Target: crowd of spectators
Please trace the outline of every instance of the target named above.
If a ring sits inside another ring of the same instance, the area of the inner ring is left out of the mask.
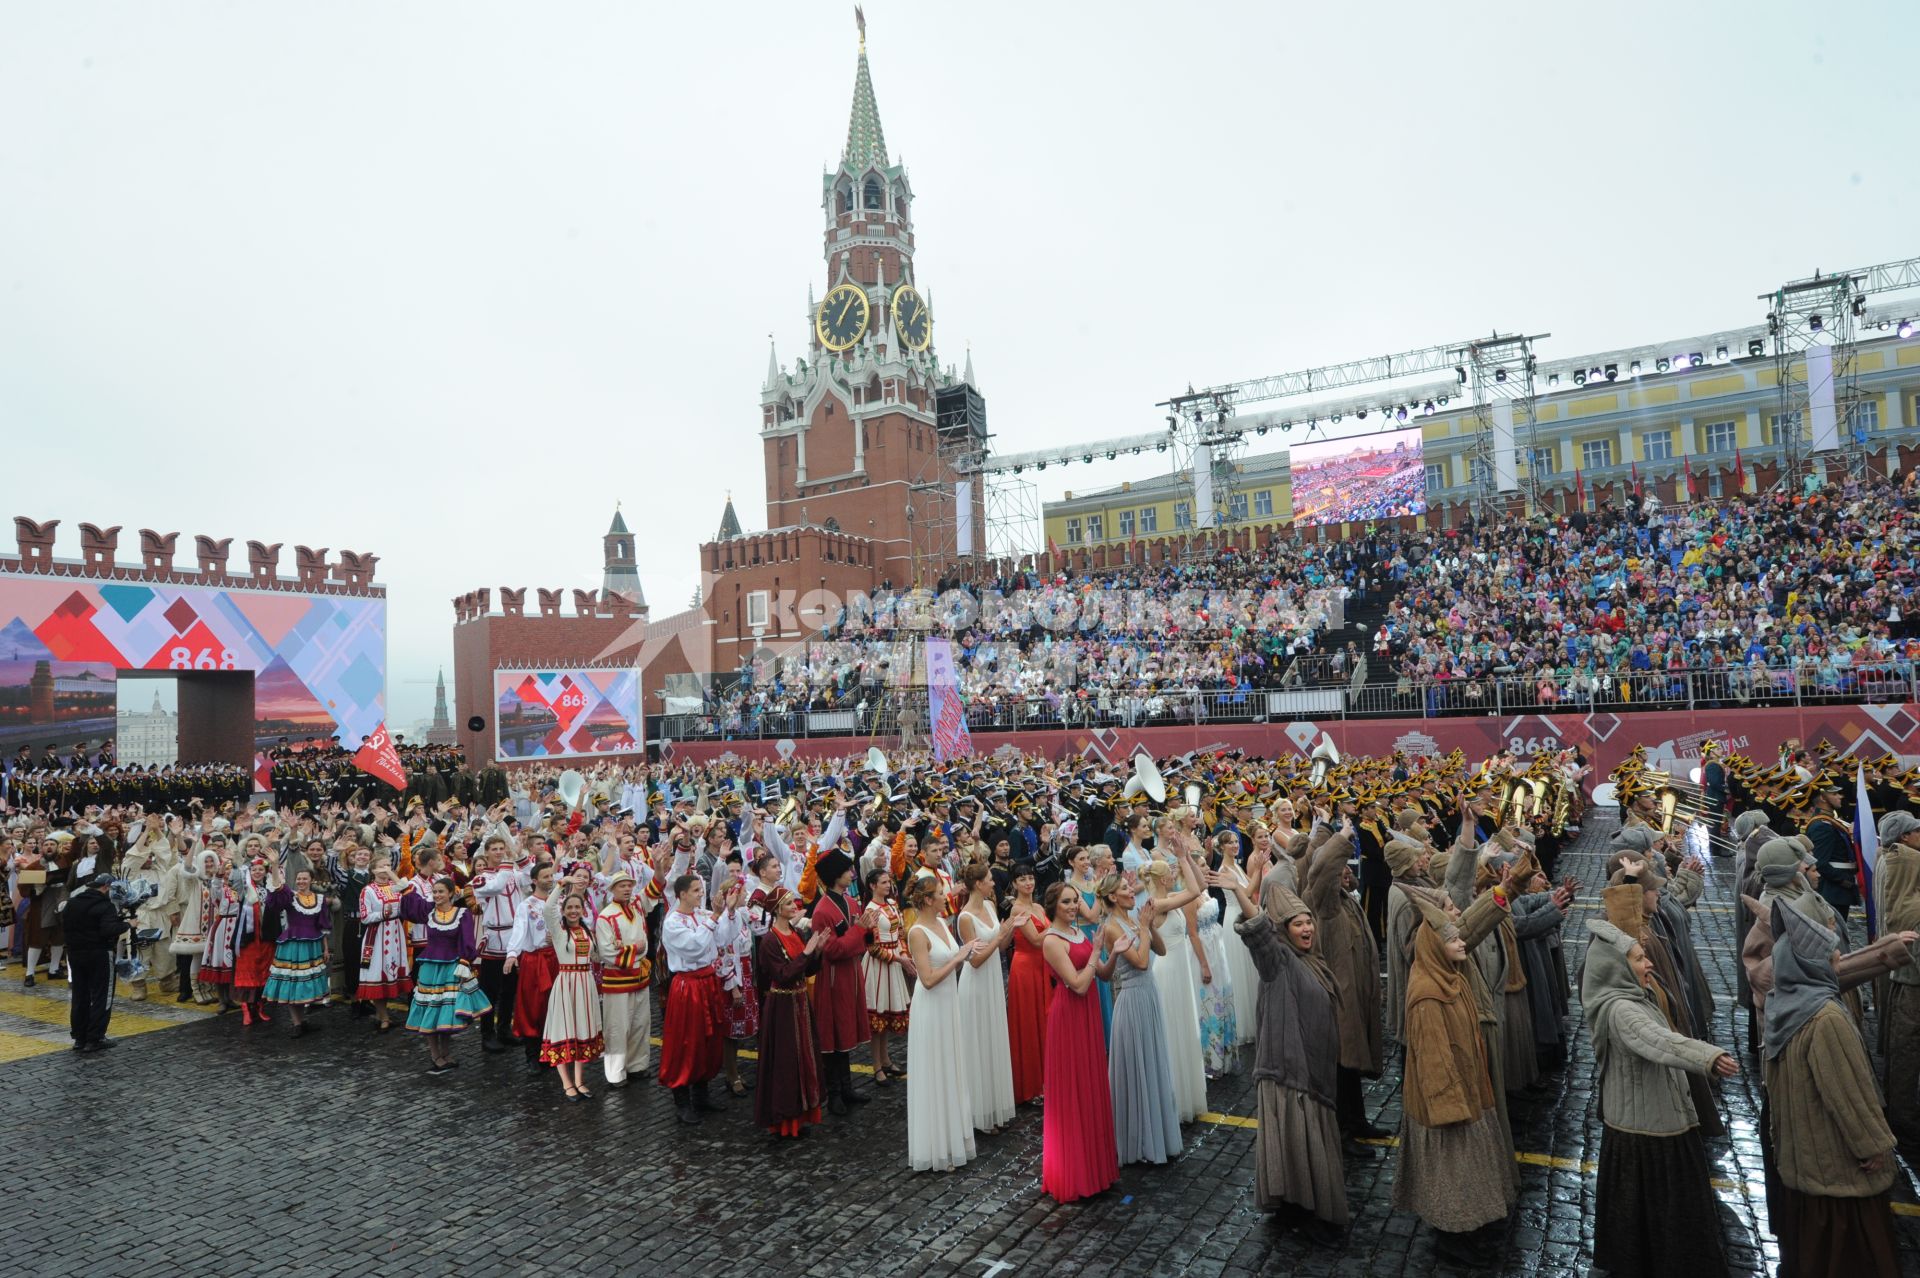
[[[1802,498],[1774,492],[1661,508],[1655,501],[1574,514],[1415,531],[1375,526],[1348,540],[1283,539],[1253,552],[1093,572],[1031,571],[988,583],[939,582],[932,591],[885,590],[849,604],[815,642],[755,662],[715,690],[698,730],[736,736],[788,731],[795,715],[840,711],[859,732],[893,727],[874,720],[901,702],[897,688],[924,680],[916,645],[928,635],[951,638],[962,696],[975,725],[1035,728],[1262,716],[1232,710],[1267,690],[1375,684],[1357,710],[1387,713],[1491,713],[1495,707],[1871,698],[1911,685],[1920,645],[1907,621],[1920,588],[1920,546],[1912,526],[1920,501],[1906,483],[1877,479],[1832,485]],[[1365,636],[1343,630],[1349,613],[1365,608]]]

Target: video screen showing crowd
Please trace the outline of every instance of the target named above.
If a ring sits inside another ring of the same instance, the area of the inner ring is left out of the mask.
[[[1175,1160],[1206,1112],[1208,1079],[1249,1071],[1255,1081],[1255,1202],[1314,1245],[1342,1247],[1352,1215],[1344,1168],[1392,1146],[1391,1205],[1428,1223],[1442,1259],[1484,1265],[1502,1256],[1519,1189],[1511,1111],[1561,1103],[1578,997],[1596,1059],[1601,1120],[1595,1259],[1616,1274],[1726,1273],[1706,1148],[1725,1134],[1715,1088],[1741,1068],[1721,1030],[1692,923],[1716,856],[1732,857],[1740,891],[1748,1047],[1765,1082],[1769,1221],[1799,1273],[1891,1273],[1895,1134],[1920,1151],[1920,994],[1912,965],[1920,916],[1920,781],[1888,759],[1865,765],[1881,842],[1866,898],[1847,834],[1849,796],[1832,759],[1790,753],[1772,770],[1710,753],[1698,781],[1651,772],[1638,752],[1611,777],[1622,807],[1597,807],[1579,755],[1343,759],[1325,742],[1308,756],[1272,761],[1227,750],[1106,768],[1013,753],[938,764],[920,753],[847,759],[520,770],[439,795],[322,797],[179,814],[114,803],[60,811],[10,804],[3,849],[31,982],[44,955],[61,967],[64,903],[102,875],[136,885],[115,947],[140,978],[123,982],[135,996],[193,999],[234,1012],[233,1033],[311,1035],[334,1004],[371,1033],[418,1032],[436,1079],[450,1072],[463,1030],[577,1102],[651,1077],[674,1096],[658,1121],[697,1125],[734,1103],[776,1139],[854,1117],[876,1087],[906,1089],[905,1162],[916,1170],[954,1170],[1043,1097],[1042,1189],[1063,1203],[1105,1191],[1126,1165]],[[1603,882],[1584,886],[1558,864],[1582,832],[1607,846]],[[1886,1056],[1884,1111],[1859,1018],[1873,1004]],[[1393,1091],[1401,1101],[1396,1133],[1373,1125]],[[1870,896],[1878,932],[1854,917]]]

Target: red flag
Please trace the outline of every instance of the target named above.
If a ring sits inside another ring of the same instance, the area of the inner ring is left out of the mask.
[[[1633,496],[1636,502],[1644,500],[1644,494],[1640,478],[1637,471],[1637,463],[1633,463],[1631,469],[1631,481]]]
[[[1574,511],[1584,511],[1585,503],[1585,494],[1584,483],[1581,470],[1577,467],[1572,490],[1572,503]]]
[[[1060,548],[1055,540],[1049,535],[1047,539],[1047,547],[1049,556],[1053,558],[1058,558],[1061,554]]]
[[[1736,485],[1740,492],[1744,492],[1746,479],[1746,475],[1740,450],[1736,448],[1736,458],[1731,472]]]
[[[407,785],[407,776],[387,729],[383,722],[364,739],[353,760],[361,771],[385,781],[396,790],[404,790]]]
[[[1683,459],[1683,465],[1686,495],[1689,500],[1693,500],[1698,496],[1696,480],[1690,466],[1690,459]]]

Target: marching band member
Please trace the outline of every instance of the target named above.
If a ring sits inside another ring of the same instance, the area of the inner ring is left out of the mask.
[[[595,952],[599,965],[599,980],[606,1047],[603,1066],[608,1087],[622,1088],[628,1085],[629,1071],[643,1075],[649,1069],[651,1016],[649,943],[645,909],[634,902],[635,878],[625,868],[615,870],[611,878],[611,901],[599,913],[595,921]]]

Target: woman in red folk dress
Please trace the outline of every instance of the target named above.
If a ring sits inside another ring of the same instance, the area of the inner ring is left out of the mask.
[[[272,889],[267,861],[257,858],[234,876],[240,907],[237,952],[232,983],[232,996],[241,1006],[244,1026],[257,1020],[269,1023],[272,1019],[261,1000],[270,973],[275,945],[264,936],[266,898]]]
[[[825,932],[801,933],[801,903],[796,893],[778,886],[766,897],[765,908],[772,922],[757,942],[755,973],[760,986],[759,1033],[759,1071],[754,1104],[754,1121],[779,1138],[805,1137],[807,1127],[820,1121],[824,1096],[815,1044],[809,983],[821,965],[821,949],[829,938]]]
[[[569,1101],[592,1096],[584,1081],[584,1066],[600,1057],[605,1047],[600,1002],[592,968],[595,937],[588,919],[586,898],[571,890],[563,897],[556,891],[542,906],[549,941],[556,956],[556,974],[548,991],[540,1054],[541,1062],[555,1066]]]
[[[361,928],[357,954],[348,956],[348,962],[358,964],[358,998],[370,1002],[377,1013],[377,1032],[389,1032],[392,1024],[387,1003],[388,999],[410,1000],[414,988],[412,958],[407,938],[408,925],[403,917],[402,898],[413,891],[412,883],[400,880],[394,873],[389,854],[383,850],[375,854],[372,861],[372,881],[362,890],[356,906]]]
[[[866,1008],[862,963],[874,914],[857,910],[855,900],[847,894],[855,863],[845,852],[836,849],[817,859],[816,868],[821,891],[812,913],[812,930],[827,935],[814,993],[816,1032],[823,1061],[829,1112],[845,1115],[850,1104],[865,1104],[870,1099],[854,1093],[851,1076],[851,1050],[869,1039],[870,1026]]]
[[[1009,915],[1027,911],[1030,917],[1016,929],[1006,989],[1006,999],[1016,1104],[1024,1104],[1042,1095],[1049,1006],[1054,980],[1042,951],[1042,937],[1051,924],[1033,897],[1035,874],[1033,864],[1021,861],[1014,866],[1011,878],[1012,898]]]
[[[1133,943],[1122,937],[1103,963],[1094,946],[1076,927],[1082,905],[1078,892],[1064,883],[1049,887],[1044,908],[1053,923],[1043,937],[1043,954],[1059,983],[1050,1005],[1046,1039],[1042,1185],[1045,1192],[1062,1203],[1097,1194],[1118,1180],[1118,1164],[1102,1017],[1094,981],[1111,977],[1114,961]]]

